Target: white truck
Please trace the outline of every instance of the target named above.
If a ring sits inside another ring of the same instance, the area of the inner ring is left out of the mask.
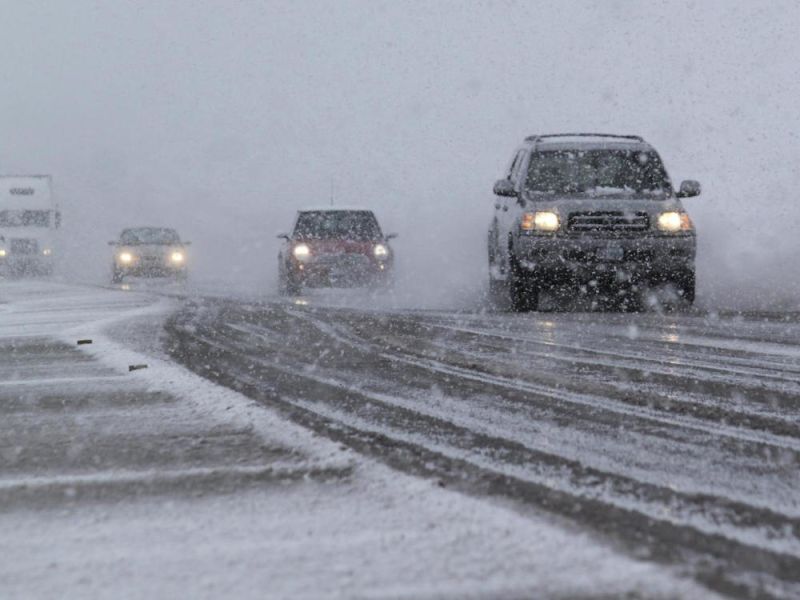
[[[0,275],[11,276],[40,275],[48,275],[52,273],[57,256],[56,235],[60,225],[61,216],[52,192],[51,177],[47,175],[35,175],[31,176],[0,176]]]

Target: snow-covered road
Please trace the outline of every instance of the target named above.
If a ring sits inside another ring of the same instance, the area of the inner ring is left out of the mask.
[[[698,579],[723,592],[744,595],[800,596],[800,325],[794,316],[753,317],[686,314],[545,313],[521,315],[475,311],[422,311],[380,308],[344,308],[338,296],[333,304],[320,295],[290,300],[257,303],[212,299],[190,302],[168,326],[172,356],[190,366],[192,355],[208,357],[196,371],[281,410],[295,421],[409,473],[435,478],[474,496],[509,499],[519,506],[544,508],[618,541],[631,552],[687,567]]]
[[[709,593],[678,567],[632,557],[630,550],[527,503],[475,492],[469,484],[452,491],[434,459],[425,478],[413,475],[406,466],[415,460],[395,438],[431,446],[430,430],[409,428],[389,435],[383,452],[365,452],[347,428],[355,427],[365,434],[376,427],[363,410],[355,416],[327,382],[295,388],[291,396],[294,405],[329,421],[326,428],[306,427],[279,405],[270,406],[211,382],[172,362],[162,344],[193,370],[220,380],[216,353],[193,354],[186,345],[210,322],[220,328],[218,306],[189,305],[170,329],[182,339],[164,338],[163,322],[181,303],[160,295],[35,282],[2,282],[0,289],[0,562],[0,595],[4,598],[142,598],[165,597],[309,598],[622,597],[707,597]],[[238,305],[225,335],[258,340],[229,375],[251,373],[266,391],[282,385],[281,368],[314,382],[335,375],[320,363],[323,352],[341,362],[362,346],[385,342],[359,334],[346,314],[297,310],[280,304],[256,310]],[[271,353],[269,332],[281,323],[326,345],[297,350],[296,364]],[[353,363],[337,375],[351,378],[340,393],[364,393],[387,374]],[[446,374],[427,409],[408,412],[433,423],[436,411],[449,411]],[[465,464],[478,455],[493,461],[476,431],[473,447],[460,449]],[[419,393],[384,401],[392,416],[403,403],[419,402]],[[249,369],[253,352],[274,376]],[[452,411],[451,426],[460,432],[468,416]],[[453,453],[445,431],[439,439],[442,457]],[[337,442],[317,435],[335,430],[342,423]],[[398,428],[393,416],[386,422],[385,435]],[[392,388],[397,394],[410,383],[403,378]],[[438,325],[447,326],[446,318],[430,315]],[[376,418],[385,406],[375,399]],[[435,388],[420,379],[429,396]],[[76,345],[77,339],[92,339],[92,344]],[[504,427],[486,419],[484,427]],[[129,372],[130,364],[148,367]]]

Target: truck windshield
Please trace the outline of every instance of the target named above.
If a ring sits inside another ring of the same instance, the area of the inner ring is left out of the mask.
[[[299,239],[340,239],[360,241],[372,241],[381,239],[381,232],[376,219],[372,212],[368,211],[308,211],[299,213],[293,236]]]
[[[532,154],[525,188],[532,193],[559,194],[614,195],[629,196],[663,196],[670,192],[670,181],[656,153],[630,150],[602,150],[539,151]]]
[[[36,227],[45,228],[50,226],[50,211],[46,210],[4,210],[0,212],[0,227]]]
[[[137,228],[123,230],[120,237],[120,242],[126,245],[149,244],[161,245],[180,244],[180,239],[176,231],[172,229],[162,228]]]

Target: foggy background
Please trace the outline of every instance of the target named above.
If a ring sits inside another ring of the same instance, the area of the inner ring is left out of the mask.
[[[277,232],[287,231],[297,207],[328,204],[332,187],[336,203],[374,207],[385,231],[401,234],[395,242],[401,293],[420,306],[463,302],[478,297],[487,277],[485,239],[493,208],[492,187],[524,135],[560,131],[601,131],[643,135],[660,152],[675,183],[691,177],[702,182],[703,196],[685,201],[699,232],[698,303],[710,307],[798,308],[800,116],[799,5],[793,2],[328,2],[0,2],[0,174],[51,173],[64,217],[64,256],[68,275],[83,280],[108,281],[112,250],[105,244],[127,225],[174,225],[192,245],[194,279],[267,292],[276,286]]]

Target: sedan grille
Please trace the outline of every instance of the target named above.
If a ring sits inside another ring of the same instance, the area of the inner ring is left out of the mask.
[[[369,267],[370,263],[369,259],[363,254],[349,253],[343,254],[322,254],[317,257],[317,264],[342,269],[355,269]]]
[[[649,227],[649,219],[646,212],[629,213],[627,214],[620,211],[605,211],[603,212],[584,212],[570,213],[567,224],[568,230],[572,232],[610,232],[623,234],[646,231]]]

